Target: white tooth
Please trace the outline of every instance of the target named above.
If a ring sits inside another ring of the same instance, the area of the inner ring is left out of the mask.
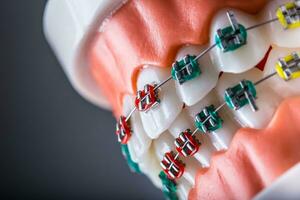
[[[177,192],[179,199],[185,200],[183,199],[188,199],[189,192],[191,188],[191,186],[187,180],[183,178],[180,178],[177,182]]]
[[[215,149],[210,140],[207,136],[208,135],[198,134],[200,133],[196,134],[197,139],[201,142],[201,145],[199,151],[193,156],[202,164],[200,165],[204,168],[206,168],[210,166],[210,162],[213,152],[215,152]]]
[[[204,135],[206,135],[209,137],[213,145],[218,151],[221,150],[227,149],[231,141],[234,134],[239,127],[238,127],[236,123],[232,121],[231,117],[230,117],[223,111],[224,107],[222,109],[218,111],[219,115],[223,120],[222,128],[219,129],[215,131],[214,131]],[[194,118],[198,113],[202,111],[205,107],[211,105],[212,103],[215,107],[217,109],[220,104],[221,104],[214,90],[213,91],[209,93],[206,97],[199,102],[193,106],[189,107],[188,109],[190,116]],[[200,132],[200,130],[198,134],[202,134]]]
[[[174,146],[173,144],[174,140],[172,136],[167,132],[165,132],[161,134],[158,139],[154,140],[153,143],[154,148],[156,155],[160,161],[162,160],[166,152],[171,152],[169,151],[174,150]]]
[[[180,85],[178,81],[176,81],[176,87],[177,91],[183,102],[189,106],[194,104],[204,97],[205,96],[216,86],[218,79],[219,72],[218,71],[213,65],[210,59],[207,55],[198,60],[198,61],[201,72],[200,76],[194,79],[188,81]],[[176,59],[176,60],[180,60],[181,59],[188,54],[197,56],[198,55],[206,48],[204,47],[197,46],[191,45],[193,46],[186,46],[181,49],[178,53]]]
[[[203,136],[199,134],[196,134],[197,139],[201,142],[201,146],[200,146],[199,150],[194,156],[201,164],[202,167],[208,167],[210,162],[210,159],[214,150],[214,149],[209,140],[207,140],[206,136]],[[192,131],[195,129],[190,117],[185,111],[182,111],[181,114],[180,114],[169,128],[170,133],[172,134],[174,138],[177,138],[179,134],[187,129],[189,129]]]
[[[134,162],[138,162],[141,157],[147,152],[151,144],[151,140],[147,135],[143,127],[139,114],[135,112],[131,115],[130,119],[130,123],[132,130],[132,135],[128,143],[128,149],[130,153],[131,157]],[[126,95],[123,100],[123,105],[124,105],[123,109],[123,113],[124,113],[126,117],[130,112],[133,107],[134,107],[133,103],[134,99],[132,96]]]
[[[270,23],[266,25],[266,29],[268,29],[268,34],[267,34],[270,38],[272,43],[282,47],[288,47],[293,48],[300,47],[300,36],[299,38],[300,32],[300,28],[289,29],[285,30],[279,22],[280,21],[275,21],[277,22]],[[264,10],[263,13],[265,13],[263,19],[264,21],[272,19],[277,18],[276,13],[277,8],[282,5],[283,5],[288,2],[294,2],[291,0],[275,0],[268,3],[268,4]]]
[[[157,158],[153,149],[152,146],[151,146],[147,152],[148,153],[145,153],[138,163],[141,171],[147,176],[148,176],[151,181],[153,182],[156,187],[161,188],[162,188],[161,180],[160,179],[158,175],[162,170],[160,166],[160,162]]]
[[[156,154],[160,161],[161,160],[162,160],[164,155],[166,152],[170,152],[172,149],[176,153],[174,145],[174,139],[168,132],[164,132],[164,133],[160,135],[160,137],[153,142]],[[184,178],[193,186],[195,182],[194,178],[195,178],[197,170],[201,167],[200,166],[195,159],[191,158],[192,157],[186,158],[180,157],[180,161],[181,159],[185,165],[185,169],[183,175]]]
[[[239,73],[244,72],[254,67],[261,60],[262,60],[269,47],[269,43],[265,33],[262,29],[257,28],[247,31],[248,36],[247,39],[247,44],[233,51],[225,52],[225,53],[218,47],[216,47],[210,51],[210,55],[213,62],[215,66],[219,66],[221,71],[235,73]],[[211,30],[211,44],[215,44],[214,38],[217,29],[226,27],[230,25],[230,23],[227,17],[226,12],[228,10],[222,10],[214,17]],[[255,19],[255,17],[236,10],[233,10],[238,23],[242,24],[246,28],[254,25],[258,23],[259,21]]]
[[[176,117],[180,112],[182,108],[182,104],[176,94],[176,91],[173,83],[168,82],[159,90],[159,94],[160,104],[146,112],[140,112],[141,119],[145,130],[149,137],[153,139],[158,137],[161,133],[167,129]],[[137,82],[137,86],[138,90],[143,90],[146,84],[153,84],[153,82],[159,83],[165,80],[170,76],[170,72],[166,69],[156,67],[152,66],[146,66],[141,72],[138,78]]]
[[[251,109],[250,105],[246,105],[238,110],[236,111],[230,110],[236,118],[238,122],[240,122],[242,126],[245,126],[253,128],[262,128],[266,126],[271,119],[281,100],[281,98],[277,95],[274,92],[268,85],[268,80],[256,86],[257,95],[256,104],[258,108],[258,111],[254,112]],[[251,81],[254,83],[262,78],[262,72],[255,68],[241,74],[224,74],[219,80],[219,84],[217,89],[219,93],[223,98],[224,92],[228,87],[232,87],[238,84],[242,79],[246,79]]]
[[[300,82],[300,78],[292,80],[286,81],[285,81],[277,75],[275,75],[275,76],[268,80],[268,84],[274,89],[275,93],[283,98],[294,96],[300,94],[300,87],[299,89]],[[296,49],[278,48],[274,47],[276,48],[273,48],[269,55],[268,59],[265,66],[264,72],[263,72],[265,77],[269,74],[273,73],[275,70],[275,66],[278,61],[278,59],[286,56],[292,53],[293,52],[300,52],[300,48]]]

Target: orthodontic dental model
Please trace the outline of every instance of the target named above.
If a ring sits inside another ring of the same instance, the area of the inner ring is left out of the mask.
[[[259,55],[260,51],[253,47],[253,40],[261,41],[266,38],[255,38],[249,32],[276,24],[281,24],[282,37],[288,37],[294,34],[300,38],[300,32],[292,33],[287,31],[300,29],[300,0],[282,2],[272,10],[271,18],[247,27],[241,23],[239,19],[232,10],[220,12],[220,18],[229,20],[220,22],[224,27],[213,26],[212,31],[213,35],[211,45],[200,50],[190,49],[190,54],[179,53],[178,59],[170,66],[170,72],[166,71],[160,74],[156,74],[156,69],[151,67],[142,69],[148,73],[141,74],[137,80],[136,96],[126,98],[127,106],[122,112],[128,115],[120,115],[116,125],[116,134],[121,146],[122,152],[132,172],[145,173],[156,185],[162,189],[166,199],[196,199],[201,197],[197,192],[188,193],[197,184],[196,173],[201,168],[206,169],[210,168],[210,159],[214,151],[229,151],[233,136],[227,132],[235,132],[238,127],[263,128],[274,113],[267,113],[259,119],[250,121],[249,117],[257,117],[253,114],[274,105],[278,105],[277,99],[270,99],[270,104],[257,102],[264,95],[264,90],[258,87],[266,81],[275,81],[274,85],[287,85],[292,84],[292,88],[300,88],[299,82],[293,82],[300,79],[300,49],[295,49],[282,55],[272,62],[273,66],[265,59],[264,77],[259,77],[256,73],[258,69],[253,69],[253,60],[246,58],[242,69],[240,64],[239,56],[246,55],[247,50],[252,49],[254,55]],[[216,73],[213,69],[205,65],[208,61],[207,55],[211,55],[214,61],[213,65],[221,67],[219,81],[217,76],[209,76]],[[258,195],[256,199],[271,199],[273,190],[277,189],[276,185]],[[209,85],[206,91],[196,91],[186,94],[187,90],[192,92],[195,83]],[[169,112],[167,116],[162,116],[163,109],[169,108],[165,104],[172,105],[175,109]],[[213,98],[215,92],[224,97],[222,102]],[[176,91],[181,98],[182,102],[175,100]],[[276,45],[265,55],[276,52]],[[115,5],[113,13],[118,13],[118,9],[123,8]],[[173,79],[176,89],[168,86]],[[160,161],[159,165],[153,160],[156,155]],[[232,123],[229,118],[234,118],[239,123]],[[217,81],[224,82],[228,83],[217,86]],[[203,196],[207,199],[216,199],[217,195],[213,197]],[[147,76],[153,77],[152,81],[148,81]],[[109,20],[107,20],[102,27],[104,29]],[[159,149],[159,152],[155,154],[153,149]],[[188,119],[193,117],[193,125]],[[233,77],[230,73],[239,74]],[[274,5],[270,1],[270,5],[273,9]],[[265,50],[268,46],[263,42]],[[295,95],[300,95],[298,89]],[[165,120],[172,118],[168,116],[172,116],[174,120]],[[299,41],[295,46],[299,48]],[[235,200],[241,196],[234,196]],[[121,2],[123,6],[128,3]],[[251,197],[257,194],[257,190]],[[107,12],[105,7],[103,13]],[[237,76],[240,80],[236,81]],[[281,40],[277,38],[273,40]],[[199,160],[200,164],[196,164]]]

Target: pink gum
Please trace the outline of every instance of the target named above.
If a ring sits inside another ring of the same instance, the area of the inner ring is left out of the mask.
[[[230,146],[228,151],[215,154],[212,158],[211,165],[208,169],[199,170],[196,177],[196,186],[190,191],[189,200],[202,199],[250,199],[261,190],[272,183],[275,179],[281,175],[294,165],[300,161],[300,147],[299,143],[300,139],[300,97],[296,97],[285,100],[279,107],[272,120],[266,128],[261,130],[247,129],[242,129],[237,132]]]

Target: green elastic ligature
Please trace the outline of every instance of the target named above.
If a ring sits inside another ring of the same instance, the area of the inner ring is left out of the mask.
[[[226,103],[230,109],[237,110],[248,104],[250,105],[253,111],[257,111],[258,109],[256,105],[255,100],[257,96],[255,85],[251,81],[247,80],[243,80],[238,84],[233,87],[226,89],[224,98]]]
[[[175,62],[172,66],[171,73],[173,79],[179,82],[180,85],[184,83],[189,80],[191,80],[197,77],[201,74],[201,71],[198,63],[196,59],[195,61],[196,56],[187,55],[182,59],[180,60]]]
[[[194,119],[195,125],[200,131],[201,131],[205,133],[217,130],[221,128],[222,126],[223,121],[216,111],[214,105],[210,105],[210,106],[205,107],[202,111],[195,116],[195,121]]]
[[[246,28],[242,25],[238,23],[232,11],[228,11],[227,14],[229,20],[231,25],[222,29],[218,29],[215,35],[215,42],[220,49],[224,52],[233,51],[239,48],[247,43],[247,32]]]
[[[159,173],[159,177],[162,183],[162,190],[166,199],[171,200],[178,200],[177,191],[177,183],[176,185],[175,181],[168,179],[167,175],[162,171]]]

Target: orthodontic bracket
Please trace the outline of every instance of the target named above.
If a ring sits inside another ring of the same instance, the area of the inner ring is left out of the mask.
[[[224,52],[233,51],[237,49],[246,44],[247,40],[247,33],[246,28],[242,25],[238,23],[232,11],[227,11],[227,16],[229,20],[230,24],[231,25],[222,29],[217,29],[215,37],[215,41],[218,47]]]
[[[197,77],[201,74],[201,69],[200,71],[199,65],[196,59],[195,60],[196,56],[192,56],[188,54],[185,57],[178,61],[175,61],[172,66],[171,73],[173,79],[179,82],[180,85],[184,83],[189,80],[191,80]]]
[[[257,111],[259,109],[258,108],[255,102],[256,96],[256,90],[255,86],[251,81],[247,80],[241,80],[240,83],[233,87],[231,87],[225,90],[225,98],[224,96],[225,101],[229,108],[234,109],[232,110],[237,110],[243,107],[248,104],[250,105],[253,112]]]

